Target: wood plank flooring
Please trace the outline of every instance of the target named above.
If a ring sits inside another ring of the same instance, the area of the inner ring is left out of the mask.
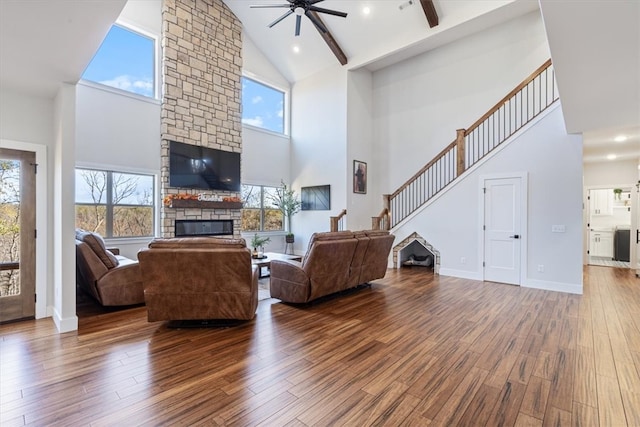
[[[79,308],[79,331],[58,335],[50,318],[0,326],[0,426],[36,425],[95,426],[173,425],[294,426],[421,426],[426,425],[503,426],[640,426],[640,282],[630,270],[592,266],[585,268],[585,290],[581,296],[427,274],[421,269],[389,270],[387,277],[366,288],[308,306],[290,306],[273,299],[260,301],[256,319],[235,326],[203,329],[170,329],[164,322],[148,323],[144,306],[121,310],[107,310],[84,304]]]

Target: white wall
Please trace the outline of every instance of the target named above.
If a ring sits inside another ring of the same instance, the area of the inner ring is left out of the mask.
[[[346,229],[359,230],[371,228],[371,217],[379,213],[382,208],[382,199],[380,195],[380,177],[374,160],[373,143],[373,109],[372,74],[364,68],[356,71],[350,71],[347,76],[347,151],[346,166],[347,170],[346,183],[347,204]],[[353,160],[359,160],[367,163],[367,194],[353,193]]]
[[[279,135],[249,126],[242,126],[243,151],[242,156],[242,183],[249,184],[279,186],[281,181],[290,184],[290,139],[288,135]],[[248,77],[290,93],[290,84],[258,49],[250,38],[243,31],[243,74]],[[289,123],[289,117],[285,117],[285,122]]]
[[[456,129],[468,127],[480,117],[550,57],[543,26],[539,13],[535,11],[514,20],[378,71],[373,75],[375,143],[380,162],[376,169],[386,177],[380,190],[383,194],[393,192],[456,137]]]
[[[482,246],[479,217],[481,207],[480,180],[482,175],[521,172],[528,175],[528,224],[523,241],[527,253],[525,286],[577,293],[582,293],[582,147],[581,136],[566,135],[561,108],[557,106],[544,117],[526,130],[478,169],[472,172],[408,222],[401,224],[394,232],[398,242],[415,230],[441,253],[441,274],[482,280]],[[551,225],[565,225],[566,233],[551,233]],[[537,272],[537,265],[544,265],[544,272]],[[466,263],[460,261],[464,256]]]
[[[347,166],[347,128],[346,124],[347,112],[347,72],[339,66],[333,66],[317,74],[294,84],[292,92],[292,126],[291,165],[292,188],[299,192],[301,187],[323,185],[331,185],[331,210],[311,211],[302,211],[293,217],[293,231],[296,235],[295,251],[303,253],[306,249],[311,233],[329,230],[330,224],[329,218],[338,214],[347,204],[347,186],[345,177],[350,177],[351,173]]]
[[[76,161],[79,166],[89,166],[116,167],[120,170],[159,173],[160,169],[160,105],[158,101],[120,93],[84,82],[77,85],[77,128]]]
[[[54,101],[54,127],[55,147],[53,155],[55,164],[54,175],[53,237],[54,275],[53,315],[53,319],[58,329],[62,333],[78,329],[78,320],[76,314],[76,269],[75,256],[69,256],[75,253],[75,194],[74,151],[76,136],[76,85],[63,84],[58,92]]]
[[[76,167],[83,167],[149,174],[160,177],[160,105],[159,101],[125,93],[96,85],[89,82],[81,82],[76,87],[76,134],[75,155]],[[118,247],[124,256],[136,259],[138,250],[146,246],[151,238],[139,239],[108,239],[108,245]],[[156,186],[156,198],[160,204],[159,182]],[[156,230],[159,224],[159,216],[156,214]]]
[[[584,164],[584,187],[598,187],[602,188],[607,187],[617,187],[625,185],[632,185],[638,183],[638,164],[640,164],[639,160],[621,160],[623,161],[589,162]]]

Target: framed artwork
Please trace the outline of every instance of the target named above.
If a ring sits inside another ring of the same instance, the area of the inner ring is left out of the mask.
[[[322,185],[324,186],[304,187],[301,188],[301,210],[330,210],[331,206],[330,199],[330,185]]]
[[[353,160],[353,193],[366,194],[367,190],[367,163],[357,160]]]

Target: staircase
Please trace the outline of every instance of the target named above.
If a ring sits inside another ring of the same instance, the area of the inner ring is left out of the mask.
[[[458,129],[456,139],[452,142],[392,194],[383,196],[384,207],[380,214],[372,219],[372,229],[390,229],[398,225],[475,165],[495,149],[504,143],[508,142],[509,138],[553,104],[559,99],[551,60],[549,59],[480,118],[467,129]]]

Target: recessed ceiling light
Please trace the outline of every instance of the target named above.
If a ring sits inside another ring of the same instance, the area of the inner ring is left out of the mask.
[[[370,7],[366,6],[364,8],[363,6],[362,13],[365,15],[369,15],[371,11]]]
[[[299,46],[295,45],[292,48],[293,52],[295,53],[299,53],[300,51],[300,50]]]
[[[624,135],[618,135],[620,136],[616,136],[614,139],[615,142],[623,142],[627,140],[627,137]]]
[[[605,157],[609,160],[614,160],[618,157],[614,154],[610,154]]]

